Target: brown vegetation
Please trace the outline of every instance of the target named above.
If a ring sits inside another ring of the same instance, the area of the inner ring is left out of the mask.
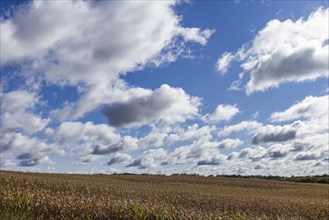
[[[309,184],[273,181],[256,179],[251,179],[216,177],[186,176],[161,176],[139,175],[76,175],[54,174],[22,173],[0,171],[0,218],[15,219],[328,219],[329,213],[329,186],[325,184]]]

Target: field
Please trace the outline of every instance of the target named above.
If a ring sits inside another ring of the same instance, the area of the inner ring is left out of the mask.
[[[184,176],[120,175],[77,175],[55,174],[21,173],[17,172],[0,171],[0,219],[328,219],[329,213],[329,184],[321,184],[297,183],[268,180],[218,177]]]

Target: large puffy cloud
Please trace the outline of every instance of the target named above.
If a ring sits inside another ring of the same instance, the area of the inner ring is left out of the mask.
[[[80,122],[64,122],[57,128],[55,130],[50,128],[46,130],[47,136],[53,139],[58,145],[62,146],[66,146],[75,145],[77,142],[82,141],[90,143],[99,144],[107,144],[120,141],[121,136],[116,133],[114,129],[104,124],[96,125],[92,122],[88,122],[84,123]]]
[[[135,160],[131,163],[126,166],[129,167],[136,167],[140,169],[144,169],[158,166],[161,164],[160,160],[166,157],[167,156],[167,152],[162,148],[158,148],[160,149],[151,149],[144,152],[143,153],[139,158]]]
[[[120,80],[115,80],[117,81],[107,84],[100,84],[96,86],[88,87],[88,88],[81,86],[82,93],[77,101],[71,102],[66,102],[63,108],[57,109],[51,111],[51,115],[55,118],[62,120],[75,120],[85,116],[85,114],[95,110],[98,106],[108,104],[120,102],[124,102],[128,100],[145,96],[150,93],[150,90],[136,87],[129,87],[124,81]]]
[[[265,143],[272,142],[282,142],[294,139],[296,136],[296,129],[293,127],[288,125],[282,126],[278,126],[268,125],[263,127],[262,127],[258,130],[257,134],[254,135],[252,141],[253,144]]]
[[[124,81],[119,78],[121,75],[141,69],[149,65],[159,65],[164,62],[172,62],[188,48],[187,42],[193,42],[204,46],[214,30],[184,27],[180,23],[181,19],[174,8],[179,1],[151,2],[101,1],[71,1],[63,2],[53,1],[32,1],[17,7],[13,15],[1,20],[1,64],[4,66],[18,63],[24,71],[20,74],[28,81],[34,83],[38,80],[30,80],[40,77],[51,84],[78,86],[80,93],[79,99],[72,102],[65,102],[63,108],[53,110],[52,115],[61,120],[68,120],[77,119],[94,110],[102,104],[110,104],[123,101],[138,96],[142,96],[151,91],[138,88],[130,88]]]
[[[21,112],[11,113],[6,112],[1,115],[1,125],[3,130],[8,131],[13,131],[11,132],[20,131],[26,133],[32,134],[41,130],[45,128],[49,121],[49,119],[43,119],[36,116],[30,113],[25,112]]]
[[[47,143],[47,141],[39,139],[36,137],[31,137],[31,136],[16,132],[2,132],[1,135],[1,142],[0,149],[1,159],[6,158],[9,164],[12,168],[14,163],[10,159],[12,153],[20,154],[15,158],[19,161],[17,165],[23,167],[33,167],[37,165],[49,165],[53,163],[48,156],[50,154],[63,155],[64,152],[55,145]]]
[[[308,146],[312,146],[313,150],[316,149],[325,149],[328,145],[327,139],[329,130],[328,119],[329,117],[328,112],[329,114],[328,108],[329,104],[328,95],[317,97],[310,96],[306,97],[302,100],[294,104],[287,109],[281,112],[275,112],[271,115],[270,120],[277,122],[292,121],[289,126],[293,127],[296,131],[295,141],[303,145]]]
[[[23,6],[19,6],[11,18],[1,21],[2,30],[1,35],[1,64],[8,64],[26,59],[34,60],[33,67],[43,71],[47,80],[54,83],[67,84],[76,84],[80,82],[89,83],[98,83],[116,78],[119,74],[139,68],[158,56],[163,56],[162,50],[177,41],[176,38],[181,36],[184,42],[191,41],[204,45],[213,32],[212,30],[201,30],[197,28],[188,28],[180,26],[180,18],[175,13],[174,8],[176,1],[154,2],[96,1],[67,1],[63,2],[51,1],[33,1]]]
[[[295,160],[299,161],[310,160],[316,160],[320,159],[322,155],[318,152],[303,152],[299,153],[297,156],[296,154]]]
[[[244,75],[250,74],[250,79],[246,85],[246,92],[249,94],[258,91],[264,91],[270,88],[277,87],[281,84],[287,82],[300,82],[308,80],[314,80],[320,77],[328,77],[328,49],[329,45],[326,42],[328,38],[328,30],[323,26],[328,26],[328,17],[329,9],[320,8],[311,13],[308,18],[301,18],[295,21],[289,19],[284,21],[274,20],[269,21],[263,29],[259,31],[257,35],[250,45],[245,45],[234,54],[225,52],[218,62],[218,70],[224,73],[232,60],[237,60],[242,62],[241,66],[244,71]],[[241,79],[232,84],[233,85],[241,83]]]
[[[183,129],[178,130],[168,136],[167,141],[170,143],[181,142],[186,141],[190,141],[203,137],[211,137],[211,134],[216,128],[212,126],[208,126],[208,125],[200,127],[199,125],[195,123],[195,124],[188,126],[187,127],[185,130]]]
[[[118,127],[124,126],[129,127],[138,126],[150,123],[162,121],[170,123],[177,122],[182,122],[198,114],[198,108],[200,105],[200,99],[198,98],[189,96],[181,88],[173,88],[167,85],[162,85],[161,87],[151,92],[143,97],[129,99],[125,102],[121,102],[110,105],[103,111],[109,120],[109,124]]]
[[[127,154],[123,153],[118,153],[114,155],[112,159],[108,162],[107,161],[107,165],[112,166],[110,165],[118,164],[122,164],[126,165],[130,164],[133,160],[131,156]]]
[[[54,145],[46,143],[46,142],[35,137],[31,137],[27,135],[25,135],[21,133],[9,132],[5,132],[7,133],[2,133],[1,140],[1,148],[4,152],[4,150],[8,150],[10,149],[17,152],[24,152],[39,153],[58,152],[59,154],[60,149],[56,149]]]
[[[276,112],[271,115],[271,120],[276,122],[289,121],[297,119],[308,119],[325,118],[328,116],[329,100],[329,96],[325,94],[325,96],[316,97],[312,96],[305,97],[303,100],[295,104],[286,110],[282,112]]]
[[[266,157],[267,153],[267,152],[266,148],[260,146],[256,146],[251,148],[249,147],[245,148],[239,152],[232,152],[227,158],[227,160],[233,160],[246,158],[256,161],[260,160]]]
[[[52,162],[47,155],[30,155],[32,156],[28,158],[24,158],[18,157],[16,158],[21,160],[20,161],[18,164],[18,166],[25,167],[32,167],[41,164],[52,164]],[[20,154],[19,156],[21,156]]]
[[[176,122],[182,122],[197,115],[201,102],[199,98],[191,97],[179,88],[174,88],[164,85],[154,90],[132,87],[119,77],[150,65],[158,66],[164,63],[174,61],[188,49],[188,42],[205,45],[214,30],[184,27],[180,23],[181,19],[174,8],[179,1],[153,2],[140,2],[90,1],[74,0],[62,2],[50,1],[31,1],[15,8],[14,12],[1,20],[1,67],[20,65],[14,75],[19,77],[22,88],[29,88],[29,83],[36,84],[37,92],[43,92],[44,86],[55,84],[61,86],[72,85],[78,92],[75,100],[70,99],[59,104],[61,108],[51,110],[50,114],[45,112],[44,116],[64,121],[78,119],[102,105],[108,104],[107,113],[111,108],[120,106],[125,108],[125,104],[131,104],[139,109],[137,118],[124,119],[122,125],[130,127],[153,123],[163,127]],[[140,140],[129,135],[121,136],[115,129],[105,125],[97,125],[90,122],[62,122],[59,126],[46,129],[44,133],[34,134],[45,129],[50,123],[50,119],[44,119],[35,113],[34,108],[41,101],[39,96],[23,91],[5,92],[1,106],[1,152],[10,149],[19,154],[20,166],[33,166],[45,161],[48,153],[71,153],[77,155],[83,162],[88,162],[104,154],[116,154],[116,158],[122,152],[133,150],[140,146],[161,146],[167,134],[160,131],[148,135]],[[116,121],[108,114],[110,121],[120,123],[120,116]],[[146,102],[148,109],[142,107]],[[3,77],[9,77],[9,72]],[[30,155],[30,158],[22,159]]]
[[[4,112],[15,112],[19,111],[21,112],[33,108],[38,101],[38,96],[37,98],[34,94],[27,91],[19,90],[15,91],[13,91],[6,93],[1,94],[1,110]]]
[[[48,124],[50,120],[41,118],[41,116],[34,114],[35,108],[40,102],[39,98],[33,93],[23,90],[18,90],[5,93],[1,93],[1,112],[0,119],[1,123],[0,134],[0,151],[3,157],[7,157],[8,152],[14,152],[18,153],[27,152],[24,156],[33,155],[33,158],[28,158],[24,159],[23,156],[16,158],[21,160],[18,166],[34,166],[40,164],[49,164],[50,160],[47,155],[49,153],[54,153],[58,154],[61,153],[59,149],[55,149],[53,145],[37,137],[34,137],[35,133],[42,131]]]
[[[40,116],[33,114],[33,110],[39,101],[39,97],[34,94],[27,91],[18,90],[16,91],[12,91],[7,93],[3,93],[1,96],[2,100],[0,108],[1,108],[1,132],[22,132],[26,134],[32,134],[39,131],[43,130],[47,125],[49,123],[49,119],[42,119]]]
[[[130,136],[124,136],[119,142],[112,144],[113,143],[107,144],[97,145],[93,148],[92,153],[92,154],[99,155],[109,154],[121,151],[123,151],[135,149],[137,148],[137,139]]]
[[[57,148],[62,149],[67,153],[75,156],[77,160],[86,163],[94,161],[100,156],[110,154],[121,153],[134,150],[138,147],[138,139],[128,135],[122,136],[117,133],[115,129],[105,124],[95,124],[92,122],[80,123],[82,122],[63,122],[58,128],[54,129],[50,128],[46,129],[46,134],[49,139],[53,140],[54,144]]]
[[[286,156],[287,156],[287,154],[291,151],[295,149],[291,149],[291,148],[290,144],[289,146],[280,144],[275,144],[271,146],[268,150],[268,156],[274,159],[282,158]]]
[[[169,164],[188,164],[201,162],[199,165],[211,165],[211,163],[219,162],[219,160],[222,160],[225,156],[220,153],[220,149],[227,148],[234,148],[238,146],[244,142],[238,139],[226,139],[221,141],[217,141],[211,140],[213,136],[203,136],[195,140],[190,144],[175,148],[175,150],[169,154],[166,163]]]

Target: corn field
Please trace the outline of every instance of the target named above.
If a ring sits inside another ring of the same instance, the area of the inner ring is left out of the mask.
[[[254,179],[226,178],[220,177],[182,176],[125,175],[83,175],[27,173],[0,171],[0,219],[237,219],[329,219],[329,186],[325,184],[311,184],[284,182]]]

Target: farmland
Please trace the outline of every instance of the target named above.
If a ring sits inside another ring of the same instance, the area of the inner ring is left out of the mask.
[[[298,183],[266,180],[221,177],[177,176],[131,175],[80,175],[27,173],[0,171],[0,219],[328,219],[329,213],[329,184],[321,184]]]

